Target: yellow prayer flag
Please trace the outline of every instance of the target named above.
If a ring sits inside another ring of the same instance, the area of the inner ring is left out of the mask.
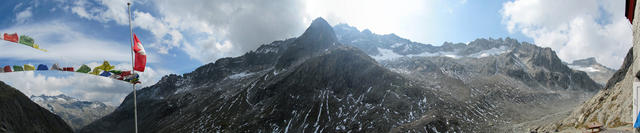
[[[24,70],[27,71],[34,71],[35,69],[36,68],[32,65],[26,64],[24,66]]]

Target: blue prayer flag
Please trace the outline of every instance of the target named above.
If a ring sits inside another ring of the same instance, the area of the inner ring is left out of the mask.
[[[48,67],[47,66],[43,64],[39,64],[37,68],[37,70],[48,70]]]
[[[100,75],[100,76],[109,77],[111,76],[111,73],[107,71],[103,71]]]

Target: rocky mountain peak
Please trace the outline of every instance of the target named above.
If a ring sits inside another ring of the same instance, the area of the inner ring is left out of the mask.
[[[573,61],[572,65],[590,66],[593,65],[598,64],[598,63],[594,57],[589,57],[591,58],[588,58],[576,60]]]
[[[299,40],[303,40],[308,43],[313,42],[317,44],[328,45],[330,45],[338,40],[332,27],[327,21],[320,17],[317,17],[300,37]]]
[[[319,17],[313,21],[309,28],[298,38],[294,42],[294,44],[285,50],[282,55],[278,60],[276,67],[279,68],[284,68],[296,63],[302,59],[308,58],[314,55],[319,52],[325,51],[331,47],[342,45],[338,41],[337,37],[334,31],[332,26],[329,25],[327,21]]]
[[[569,67],[575,70],[583,71],[587,73],[590,77],[600,84],[605,85],[615,72],[615,70],[607,67],[597,62],[595,58],[594,57],[590,57],[590,58],[575,60],[570,64],[568,64]]]

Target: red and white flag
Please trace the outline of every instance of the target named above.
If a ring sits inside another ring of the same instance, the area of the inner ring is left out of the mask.
[[[137,37],[135,33],[134,36],[134,44],[133,48],[135,55],[135,59],[134,70],[142,72],[144,72],[146,65],[146,53],[142,44]]]

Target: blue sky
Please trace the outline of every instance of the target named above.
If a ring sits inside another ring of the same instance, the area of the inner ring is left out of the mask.
[[[139,88],[154,84],[163,76],[171,73],[180,74],[187,73],[202,65],[213,62],[218,58],[238,56],[263,44],[278,40],[299,36],[315,17],[323,17],[332,25],[344,23],[354,26],[361,30],[368,29],[379,34],[393,33],[408,39],[427,44],[440,45],[444,42],[469,42],[479,38],[500,38],[509,37],[554,49],[562,60],[569,62],[576,59],[592,57],[612,68],[619,67],[626,51],[631,45],[630,25],[624,18],[624,0],[572,0],[557,2],[550,0],[503,0],[487,1],[465,0],[412,0],[400,1],[378,0],[286,0],[272,1],[250,0],[245,1],[205,0],[174,1],[169,0],[141,0],[133,2],[132,10],[134,31],[142,41],[148,55],[147,71],[142,74],[143,83]],[[0,40],[0,65],[47,64],[59,63],[64,66],[73,66],[77,68],[81,65],[97,66],[105,59],[121,69],[130,69],[129,28],[125,3],[131,0],[9,0],[0,5],[0,12],[7,14],[0,16],[0,33],[15,33],[32,36],[40,46],[50,52],[43,52]],[[19,89],[27,95],[51,95],[64,94],[84,100],[99,101],[117,105],[131,89],[126,83],[84,74],[57,72],[20,72],[0,74],[0,79]]]

